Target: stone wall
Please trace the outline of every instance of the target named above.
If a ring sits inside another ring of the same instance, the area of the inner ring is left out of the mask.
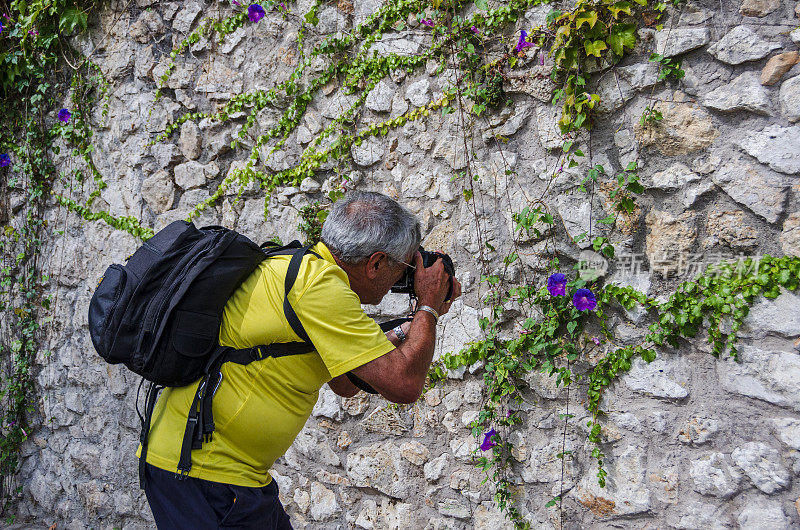
[[[557,254],[571,265],[588,245],[566,237],[604,229],[595,221],[608,216],[609,193],[601,185],[591,201],[576,189],[588,166],[601,163],[610,174],[637,160],[646,192],[612,236],[619,253],[642,265],[631,269],[614,262],[607,278],[661,296],[714,256],[800,254],[800,67],[798,63],[800,4],[789,0],[688,1],[667,18],[663,31],[642,28],[636,52],[615,69],[591,77],[604,109],[592,132],[581,139],[587,158],[579,167],[558,170],[561,141],[550,99],[549,65],[530,59],[506,79],[504,87],[513,104],[465,127],[457,113],[414,122],[353,148],[351,161],[339,161],[297,187],[279,189],[269,201],[269,219],[263,220],[263,197],[254,186],[239,201],[233,193],[202,214],[199,224],[224,224],[257,239],[298,237],[298,208],[323,195],[342,172],[350,177],[346,186],[382,191],[399,199],[422,219],[426,245],[452,254],[467,292],[440,325],[438,353],[455,350],[480,335],[478,320],[482,313],[480,271],[496,271],[512,243],[511,214],[539,196],[557,216]],[[759,301],[746,321],[739,362],[711,357],[704,338],[661,353],[650,365],[638,361],[606,397],[603,437],[609,475],[607,488],[598,487],[586,440],[586,413],[579,388],[560,389],[547,377],[532,374],[521,427],[513,436],[521,509],[537,528],[800,528],[800,296],[784,292],[774,302]],[[178,62],[163,99],[155,100],[155,80],[165,71],[170,50],[211,10],[230,13],[231,5],[200,0],[113,2],[103,9],[90,34],[72,43],[93,56],[111,81],[108,120],[97,106],[94,160],[107,183],[98,206],[116,215],[133,215],[155,229],[187,215],[247,154],[230,148],[234,128],[207,120],[185,123],[171,140],[148,147],[149,140],[183,112],[211,110],[235,94],[286,79],[297,61],[296,22],[274,14],[234,32],[221,47],[202,39]],[[343,400],[324,388],[306,429],[272,471],[296,528],[506,528],[482,474],[471,464],[476,443],[468,428],[482,404],[482,370],[476,366],[456,373],[414,405],[390,408],[382,398],[363,395]],[[86,319],[88,300],[106,266],[129,255],[138,246],[135,238],[96,222],[84,222],[61,209],[51,209],[47,218],[63,234],[47,243],[55,312],[38,378],[37,427],[24,448],[17,519],[39,528],[151,528],[153,519],[137,484],[135,451],[139,425],[134,406],[138,380],[123,369],[100,362],[89,340]],[[383,120],[440,97],[451,76],[433,76],[434,64],[425,72],[393,72],[367,99],[357,126]],[[270,170],[285,169],[350,99],[332,82],[316,99],[283,150],[265,161]],[[310,42],[358,23],[377,8],[375,0],[323,4]],[[429,44],[430,34],[414,24],[377,42],[378,51],[413,55]],[[510,282],[542,281],[539,259],[547,243],[530,239],[520,243],[521,264],[508,271]],[[682,58],[686,76],[679,83],[664,84],[647,58],[652,50]],[[635,341],[646,333],[647,315],[623,312],[611,319],[620,344]],[[463,180],[450,178],[469,162],[479,175],[471,203],[462,199]],[[404,313],[407,302],[396,294],[368,312],[380,318]],[[247,143],[276,123],[280,102],[261,111]],[[508,33],[541,24],[550,7],[533,8]],[[655,100],[664,118],[652,127],[639,126],[642,110]],[[545,503],[563,492],[563,513]],[[312,5],[304,0],[290,8],[301,15]],[[64,154],[58,163],[66,170],[78,163]],[[555,455],[566,450],[573,456],[563,461]],[[465,134],[473,156],[464,156]]]

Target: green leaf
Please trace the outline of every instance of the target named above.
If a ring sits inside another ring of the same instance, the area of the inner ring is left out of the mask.
[[[626,1],[620,1],[608,7],[609,11],[611,11],[614,17],[614,18],[618,18],[621,11],[631,16],[631,7],[632,7],[630,3]]]
[[[318,24],[319,20],[315,11],[314,10],[307,12],[304,18],[305,18],[306,22],[315,26]]]
[[[569,333],[569,334],[573,334],[577,326],[577,322],[573,321],[570,321],[567,325],[567,329]]]
[[[601,53],[608,48],[605,41],[601,40],[596,40],[594,41],[588,41],[584,42],[584,48],[586,52],[587,56],[592,55],[596,57],[601,57]]]
[[[557,496],[553,498],[545,504],[545,507],[550,507],[555,506],[556,503],[561,500],[560,496]]]
[[[474,5],[479,9],[486,11],[488,10],[488,4],[487,0],[474,0]]]
[[[629,23],[624,24],[617,24],[612,27],[607,38],[607,41],[609,46],[617,56],[622,56],[624,52],[624,48],[632,49],[635,48],[636,42],[636,28],[635,24]]]
[[[575,28],[578,29],[585,23],[588,23],[590,28],[593,28],[596,23],[598,19],[598,13],[593,10],[591,11],[584,11],[576,15],[575,22]]]

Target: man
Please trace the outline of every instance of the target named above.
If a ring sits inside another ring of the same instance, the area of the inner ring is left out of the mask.
[[[165,389],[153,414],[146,468],[146,494],[159,529],[249,528],[268,529],[292,528],[279,500],[277,486],[268,471],[276,459],[284,454],[309,417],[324,383],[340,396],[351,397],[359,391],[345,375],[350,371],[394,403],[412,403],[420,397],[433,354],[437,319],[449,310],[451,301],[445,301],[449,288],[449,276],[440,260],[425,269],[418,251],[421,237],[419,222],[396,202],[378,193],[351,192],[335,204],[323,227],[322,242],[312,248],[319,256],[306,255],[288,299],[316,349],[313,353],[265,359],[245,365],[227,363],[221,368],[222,378],[213,401],[215,429],[213,440],[192,453],[192,466],[188,476],[179,480],[176,471],[187,416],[197,385]],[[265,260],[232,296],[225,307],[219,343],[236,348],[300,340],[286,320],[282,305],[288,257],[280,256]],[[361,309],[361,304],[378,304],[409,266],[415,266],[414,280],[418,304],[412,321],[385,335]],[[459,282],[453,277],[453,299],[462,294]]]

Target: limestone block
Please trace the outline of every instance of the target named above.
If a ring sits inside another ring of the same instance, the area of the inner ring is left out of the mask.
[[[683,530],[688,530],[711,529],[718,530],[732,528],[732,519],[723,508],[719,508],[714,505],[696,501],[692,501],[678,508],[678,512],[670,517],[669,521],[676,529]]]
[[[744,330],[752,332],[754,336],[761,338],[768,334],[782,336],[788,338],[793,338],[800,335],[800,296],[790,292],[785,292],[773,300],[761,299],[754,304],[744,321]]]
[[[174,176],[176,185],[182,189],[187,190],[195,188],[204,187],[208,181],[219,175],[219,167],[214,161],[204,165],[196,161],[190,161],[176,166],[174,170]]]
[[[558,121],[560,118],[560,108],[547,104],[541,104],[536,107],[538,135],[542,146],[546,149],[551,149],[560,148],[563,143],[562,135],[558,126]]]
[[[777,438],[789,447],[796,450],[800,450],[800,420],[789,417],[771,419],[772,426]]]
[[[742,345],[739,349],[739,363],[731,358],[722,359],[716,364],[718,376],[723,388],[730,393],[737,394],[768,402],[780,406],[800,411],[800,357],[795,353],[776,351],[766,351],[753,346]]]
[[[636,446],[629,446],[624,448],[617,448],[612,451],[612,455],[607,466],[609,474],[606,487],[601,489],[597,483],[595,463],[583,476],[578,484],[568,494],[576,499],[597,517],[602,518],[625,515],[632,515],[649,511],[651,507],[651,496],[646,483],[646,450]]]
[[[426,105],[430,102],[430,83],[427,79],[423,78],[409,85],[406,90],[406,97],[413,106],[422,107]]]
[[[390,112],[392,105],[392,101],[395,91],[393,87],[385,80],[381,80],[367,96],[365,103],[366,107],[376,112]]]
[[[556,210],[561,219],[568,234],[579,248],[585,249],[591,246],[591,239],[585,236],[577,242],[576,239],[583,234],[588,234],[590,230],[590,223],[592,219],[591,203],[587,201],[583,201],[576,206],[563,200],[557,204]]]
[[[776,171],[789,174],[800,173],[800,127],[783,127],[777,124],[765,127],[762,131],[752,132],[736,143],[749,154]]]
[[[459,137],[451,135],[443,135],[443,137],[434,149],[433,154],[434,158],[444,159],[451,168],[457,171],[466,168],[466,156],[463,145],[463,140]]]
[[[312,416],[317,417],[326,417],[338,421],[342,420],[343,412],[340,402],[340,398],[327,385],[323,385],[319,392],[319,397],[312,411]]]
[[[397,409],[386,406],[379,406],[368,415],[360,424],[366,431],[384,434],[390,434],[399,435],[408,430],[408,428],[404,423]]]
[[[724,211],[716,209],[709,213],[706,226],[706,230],[709,235],[706,243],[710,246],[716,246],[720,241],[734,249],[738,249],[747,250],[756,247],[760,242],[758,230],[753,226],[747,222],[747,216],[742,212],[737,210],[731,211]]]
[[[722,453],[715,452],[691,461],[689,470],[693,483],[693,490],[703,495],[724,498],[730,498],[741,490],[742,475],[728,460]]]
[[[444,516],[460,519],[469,519],[471,514],[469,506],[462,501],[452,499],[448,499],[437,504],[437,510]]]
[[[679,269],[680,260],[688,254],[697,236],[697,229],[695,225],[695,215],[689,212],[676,216],[656,210],[651,210],[646,217],[646,222],[649,229],[646,239],[646,251],[651,270],[665,276]]]
[[[418,54],[422,47],[421,43],[409,38],[400,37],[390,38],[388,37],[380,40],[371,46],[368,54],[376,53],[380,56],[395,54],[399,56],[413,56]]]
[[[153,70],[156,64],[152,45],[143,48],[137,49],[135,54],[134,63],[134,73],[137,78],[146,80],[151,78]]]
[[[467,436],[458,437],[451,438],[449,444],[451,452],[455,458],[464,461],[471,461],[474,452],[480,447],[474,436],[469,435]]]
[[[747,503],[737,518],[737,522],[740,530],[767,530],[786,529],[791,528],[792,523],[790,519],[786,516],[780,500],[766,499],[760,496]]]
[[[679,359],[666,359],[660,358],[649,363],[637,358],[633,363],[631,370],[623,376],[623,380],[630,389],[651,396],[670,399],[682,399],[688,396],[689,392],[686,388],[689,384],[689,378],[688,371],[683,361]]]
[[[619,67],[601,77],[598,83],[597,93],[600,97],[598,110],[608,112],[621,108],[624,104],[634,96],[637,91],[654,86],[658,81],[659,64],[651,62],[631,66]]]
[[[719,423],[716,419],[712,418],[695,416],[689,420],[688,424],[678,433],[677,437],[679,441],[685,444],[697,445],[701,445],[710,440],[719,429]]]
[[[504,83],[503,88],[506,93],[521,93],[529,95],[543,103],[549,103],[552,98],[552,92],[556,87],[550,76],[551,68],[540,65],[536,65],[527,69],[513,70],[504,77]]]
[[[130,26],[129,35],[135,40],[140,43],[145,44],[149,43],[153,39],[157,39],[163,35],[166,28],[160,14],[155,10],[144,10],[137,20]]]
[[[710,39],[710,31],[706,28],[676,28],[669,31],[661,31],[656,33],[655,40],[655,52],[666,57],[673,57],[701,47],[709,43]]]
[[[513,523],[506,518],[496,505],[496,504],[490,501],[485,501],[480,503],[475,509],[473,514],[474,528],[498,530],[512,530],[514,527]]]
[[[800,212],[793,212],[788,216],[784,222],[783,229],[780,238],[781,248],[786,255],[800,256]]]
[[[796,44],[800,44],[800,28],[798,28],[791,32],[790,35],[791,40]]]
[[[793,123],[800,121],[800,74],[783,82],[780,89],[780,100],[783,113],[789,121]]]
[[[772,57],[767,61],[760,75],[760,83],[767,86],[773,85],[779,81],[781,77],[800,61],[800,54],[795,51],[783,53]]]
[[[354,162],[360,166],[367,167],[383,159],[385,153],[385,149],[381,141],[375,137],[371,136],[362,141],[361,145],[352,145],[351,152]]]
[[[758,489],[767,494],[771,494],[790,486],[790,474],[788,469],[782,464],[780,456],[777,450],[763,443],[757,442],[749,442],[733,450],[731,456],[736,465],[740,467],[754,483]]]
[[[179,145],[182,153],[187,159],[196,160],[201,154],[201,138],[199,126],[191,121],[187,121],[181,124]]]
[[[578,480],[582,480],[582,468],[576,459],[568,456],[564,459],[558,457],[558,454],[565,450],[570,450],[570,447],[564,448],[560,442],[553,440],[535,443],[533,439],[528,440],[529,449],[525,459],[527,464],[522,469],[521,478],[526,483],[560,483],[563,469],[564,473],[564,489],[574,486]]]
[[[412,198],[422,198],[428,195],[431,190],[431,186],[433,182],[433,175],[428,172],[421,173],[414,173],[403,179],[401,188],[402,190],[403,197]]]
[[[701,176],[693,171],[684,164],[677,162],[672,165],[668,168],[650,175],[643,175],[641,182],[646,188],[652,188],[669,191],[673,191],[682,189],[692,183],[702,180]]]
[[[702,99],[703,105],[722,111],[730,112],[743,110],[766,115],[770,114],[771,108],[770,99],[766,90],[761,85],[759,78],[755,72],[745,72],[730,82],[725,84],[705,95]]]
[[[357,416],[362,414],[369,408],[370,400],[370,395],[364,392],[360,392],[351,398],[342,398],[342,407],[350,416]]]
[[[776,222],[783,212],[788,193],[787,187],[780,177],[759,167],[749,164],[732,162],[725,165],[712,175],[713,182],[724,190],[733,199],[746,207],[770,223]],[[771,157],[771,155],[764,153],[763,157]],[[753,150],[757,155],[763,152]]]
[[[346,466],[347,474],[355,487],[372,487],[385,494],[396,498],[403,499],[409,495],[413,484],[410,478],[407,466],[411,464],[404,464],[398,447],[392,443],[383,442],[351,450],[347,457]]]
[[[443,475],[445,470],[449,464],[449,457],[447,453],[443,453],[442,455],[424,464],[423,470],[426,481],[434,482],[440,479]]]
[[[707,49],[709,53],[722,62],[733,65],[737,65],[748,61],[752,61],[762,59],[772,51],[781,48],[780,44],[776,42],[767,42],[747,26],[740,25],[736,27],[729,32],[716,43]]]
[[[341,462],[339,457],[331,448],[327,435],[320,431],[306,426],[298,435],[295,439],[291,447],[293,449],[313,462],[320,464],[335,466],[340,466]]]
[[[143,198],[154,213],[158,215],[170,209],[173,205],[175,188],[173,181],[168,172],[164,170],[160,170],[144,180],[142,183],[141,192]]]
[[[690,153],[710,146],[719,134],[712,122],[711,117],[706,111],[699,107],[686,103],[675,102],[667,104],[658,103],[655,107],[664,115],[663,119],[653,124],[648,124],[643,127],[638,124],[634,127],[637,138],[646,146],[655,148],[665,155],[672,156]]]
[[[172,26],[178,33],[188,34],[193,24],[202,11],[202,7],[197,2],[193,2],[185,5],[175,16]]]
[[[741,5],[739,11],[743,16],[752,17],[763,17],[781,7],[781,0],[744,0]]]
[[[420,466],[426,463],[430,456],[430,452],[428,448],[420,443],[412,440],[401,444],[400,448],[400,452],[403,457],[414,465]]]
[[[311,517],[316,521],[323,521],[331,519],[338,513],[340,509],[334,492],[328,489],[320,483],[315,481],[311,485],[310,499],[311,503],[310,512]]]

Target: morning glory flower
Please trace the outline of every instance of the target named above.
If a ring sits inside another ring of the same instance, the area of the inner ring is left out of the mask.
[[[237,0],[231,0],[233,4],[237,6],[237,7],[241,7],[240,1],[239,3]]]
[[[422,19],[421,22],[424,25],[428,27],[432,27],[434,26],[434,22],[429,18],[425,18],[427,19]]]
[[[258,4],[253,4],[248,7],[248,17],[251,22],[257,22],[265,16],[265,12],[262,6]]]
[[[0,32],[1,34],[4,28],[2,22],[0,22]]]
[[[534,46],[526,40],[528,34],[525,30],[521,30],[521,34],[518,42],[515,48],[515,52],[518,53],[525,48]]]
[[[492,441],[492,436],[493,437],[497,434],[496,430],[493,428],[484,433],[484,439],[480,446],[481,451],[486,451],[490,449],[497,444]]]
[[[39,34],[38,30],[34,29],[33,30],[29,30],[28,33],[31,36],[35,37],[39,35]]]
[[[6,167],[10,165],[11,161],[10,157],[7,153],[4,153],[0,154],[0,167]]]
[[[58,116],[58,118],[62,123],[67,124],[71,118],[71,114],[69,110],[65,108],[63,108],[59,111]]]
[[[480,34],[480,30],[475,26],[471,26],[471,30],[474,34],[478,35]]]
[[[573,297],[573,305],[580,311],[594,310],[597,305],[596,299],[593,293],[588,289],[578,289]]]
[[[550,276],[547,281],[547,288],[551,296],[566,296],[566,285],[567,281],[564,275],[560,273],[555,273]]]

